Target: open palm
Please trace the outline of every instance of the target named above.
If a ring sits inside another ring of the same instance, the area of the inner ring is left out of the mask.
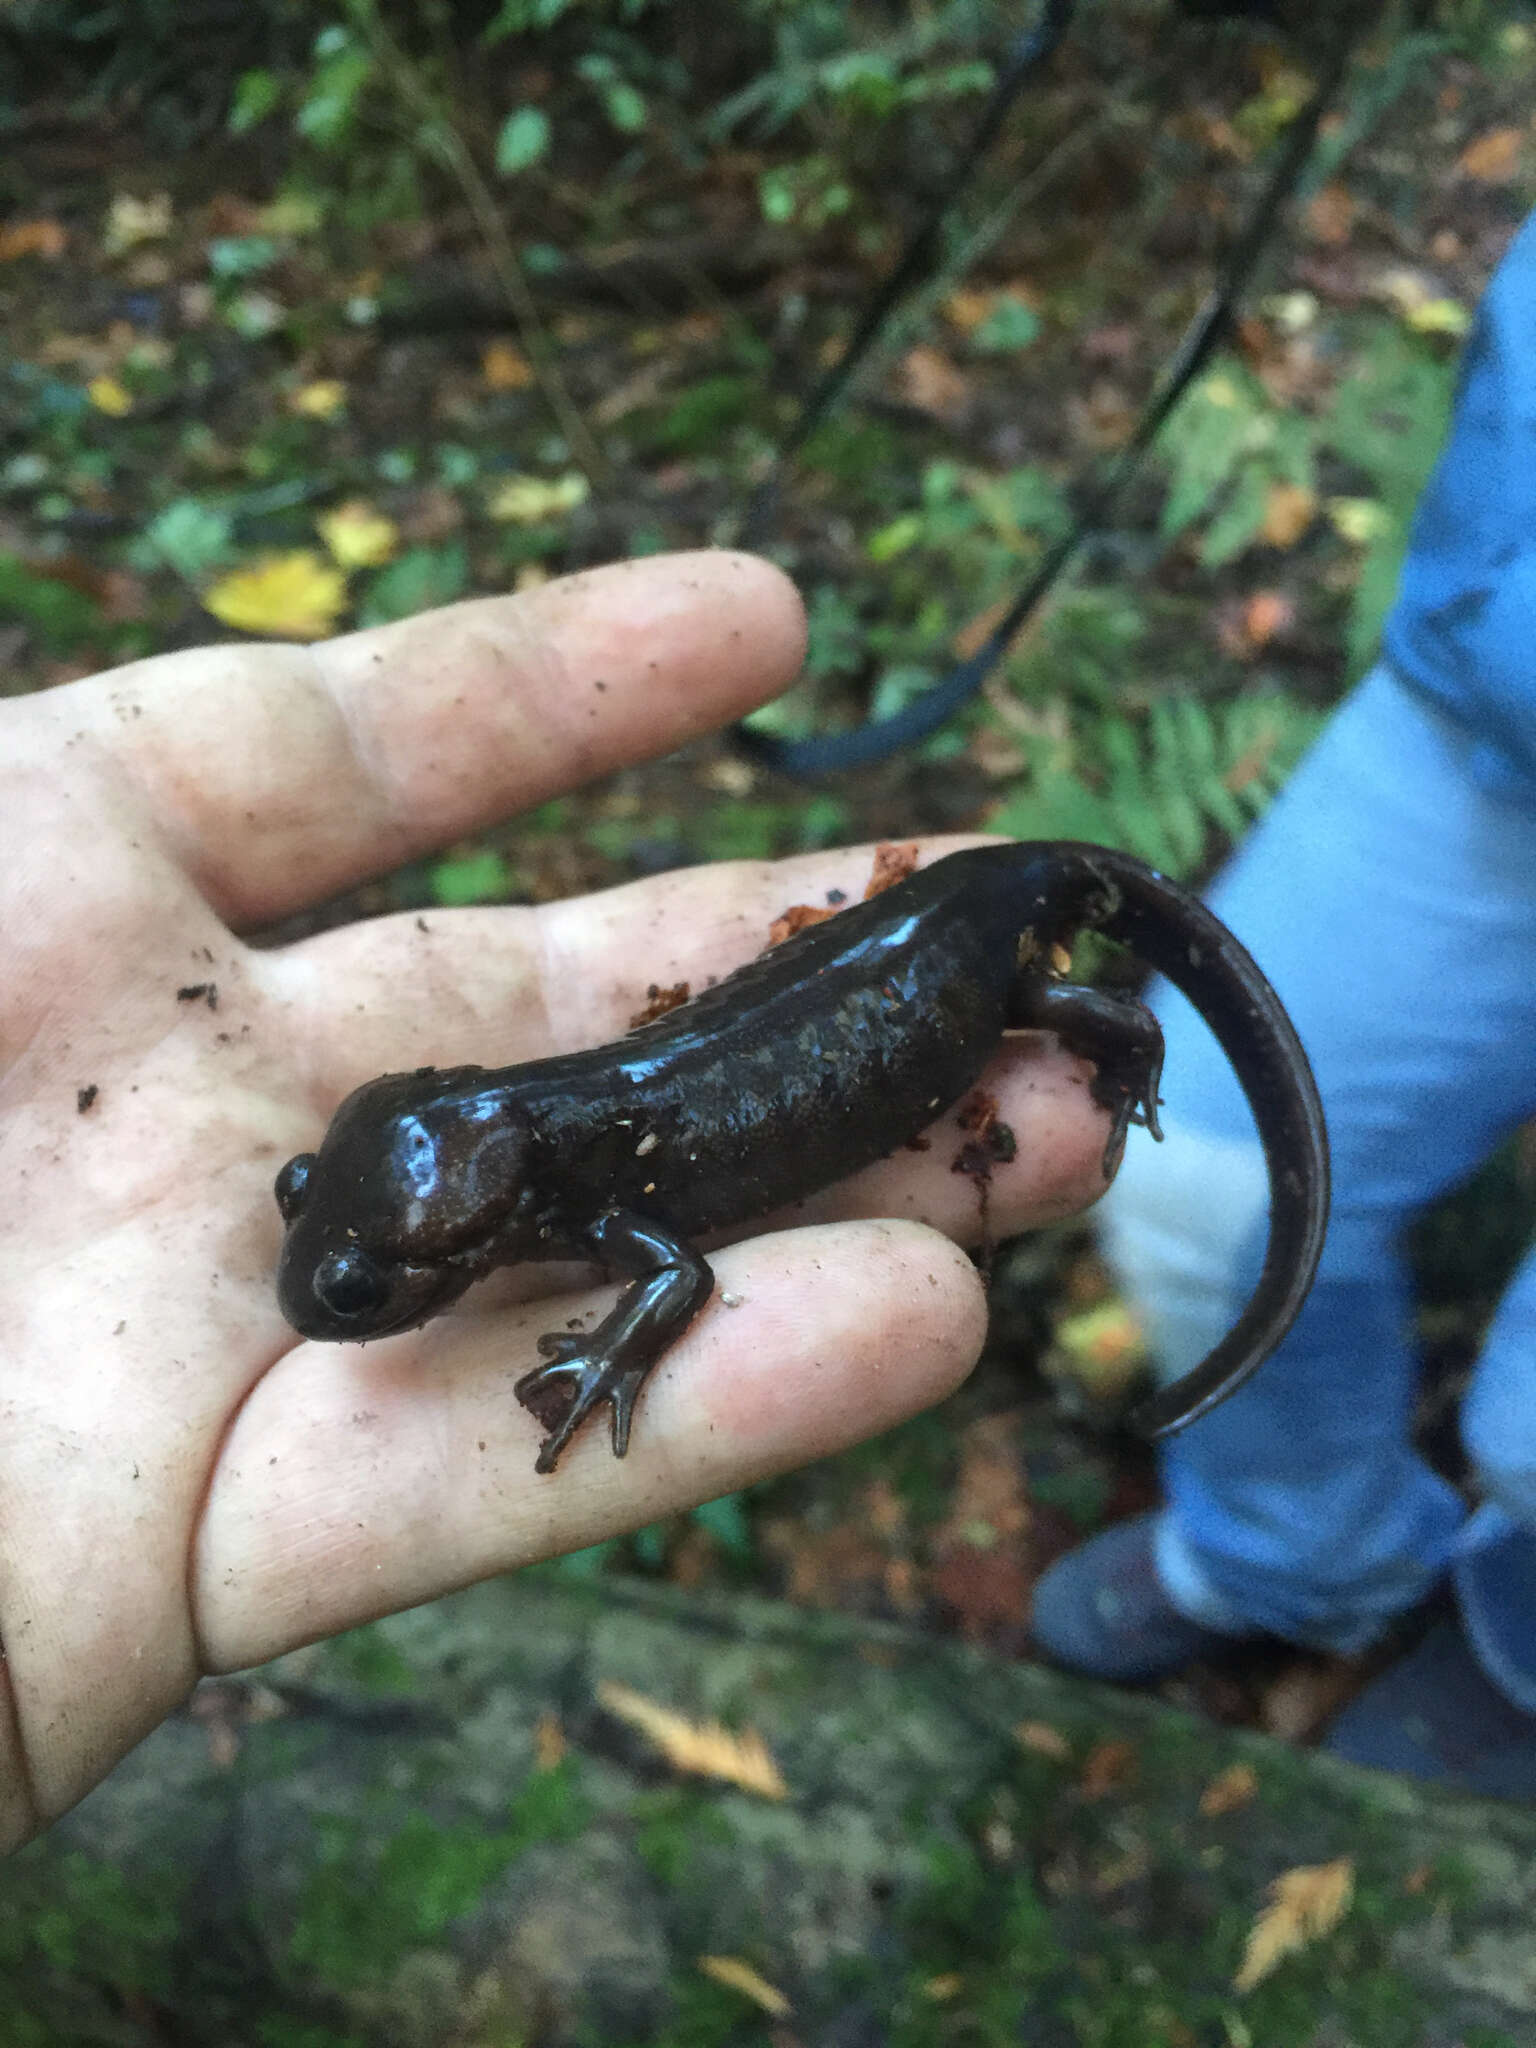
[[[283,948],[253,950],[237,936],[518,808],[711,729],[785,687],[801,655],[801,614],[789,585],[751,558],[711,553],[622,566],[306,649],[240,646],[167,656],[0,708],[0,1512],[0,1841],[17,1842],[74,1802],[206,1672],[228,1670],[541,1556],[586,1545],[868,1435],[942,1395],[971,1366],[983,1332],[980,1286],[951,1239],[975,1232],[976,1197],[943,1148],[899,1155],[717,1258],[721,1289],[647,1387],[630,1457],[614,1461],[603,1429],[585,1432],[551,1479],[532,1473],[540,1429],[511,1396],[541,1334],[581,1309],[593,1277],[542,1268],[487,1283],[457,1314],[369,1347],[304,1344],[281,1320],[274,1297],[276,1167],[314,1143],[340,1097],[379,1071],[464,1061],[502,1064],[619,1035],[653,983],[701,982],[750,958],[785,905],[863,887],[868,853],[690,871],[569,904],[381,918]],[[1097,1194],[1104,1131],[1078,1063],[1038,1040],[1012,1046],[989,1077],[1021,1142],[991,1193],[992,1226],[1002,1232],[1066,1212]]]

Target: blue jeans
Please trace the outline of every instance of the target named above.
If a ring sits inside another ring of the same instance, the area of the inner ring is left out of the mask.
[[[1536,1713],[1536,1250],[1526,1256],[1490,1327],[1461,1420],[1481,1502],[1474,1512],[1412,1449],[1409,1429],[1417,1376],[1402,1232],[1415,1211],[1465,1176],[1536,1109],[1536,790],[1489,776],[1478,742],[1379,666],[1347,700],[1211,898],[1278,988],[1311,1055],[1329,1118],[1334,1164],[1334,1215],[1317,1285],[1293,1332],[1249,1386],[1162,1451],[1167,1505],[1158,1525],[1156,1563],[1170,1598],[1192,1619],[1233,1634],[1257,1630],[1345,1652],[1363,1648],[1450,1571],[1471,1640],[1489,1675],[1517,1705]],[[1183,1374],[1227,1329],[1258,1270],[1265,1228],[1266,1178],[1247,1108],[1211,1037],[1183,999],[1161,984],[1150,997],[1168,1032],[1163,1147],[1136,1138],[1101,1212],[1110,1259],[1146,1318],[1161,1374]]]

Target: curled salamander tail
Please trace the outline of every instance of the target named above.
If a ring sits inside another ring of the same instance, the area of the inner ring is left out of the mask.
[[[1126,944],[1182,991],[1206,1021],[1239,1079],[1255,1119],[1268,1170],[1270,1197],[1269,1235],[1261,1276],[1237,1323],[1201,1364],[1142,1403],[1132,1414],[1133,1425],[1154,1439],[1183,1428],[1226,1399],[1252,1374],[1289,1331],[1310,1290],[1323,1245],[1329,1209],[1329,1156],[1323,1108],[1307,1057],[1282,1003],[1244,947],[1195,896],[1131,855],[1063,841],[1052,850],[1078,867],[1081,921]]]

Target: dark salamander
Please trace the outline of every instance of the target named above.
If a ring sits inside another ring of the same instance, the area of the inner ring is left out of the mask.
[[[1269,1170],[1271,1209],[1267,1256],[1253,1296],[1230,1333],[1196,1369],[1146,1402],[1135,1420],[1154,1436],[1186,1424],[1232,1392],[1280,1341],[1305,1299],[1321,1249],[1329,1198],[1324,1115],[1304,1052],[1279,1001],[1247,953],[1198,899],[1127,854],[1073,842],[1024,842],[960,851],[795,936],[683,1005],[610,1045],[497,1070],[473,1066],[383,1076],[357,1089],[339,1107],[317,1152],[289,1160],[275,1185],[286,1226],[278,1293],[286,1318],[308,1338],[367,1339],[421,1325],[497,1264],[551,1258],[592,1258],[630,1282],[594,1331],[541,1338],[542,1363],[518,1382],[517,1397],[548,1432],[536,1467],[549,1472],[586,1415],[609,1402],[615,1455],[625,1454],[636,1397],[650,1368],[700,1311],[714,1281],[693,1240],[762,1216],[896,1150],[969,1090],[1006,1031],[1044,1028],[1098,1066],[1092,1093],[1112,1114],[1105,1175],[1113,1173],[1131,1121],[1155,1126],[1162,1034],[1141,1003],[1064,983],[1051,972],[1051,952],[1088,928],[1125,943],[1191,997],[1232,1063],[1254,1112]]]

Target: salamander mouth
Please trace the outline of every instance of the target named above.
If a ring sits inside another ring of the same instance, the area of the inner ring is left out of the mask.
[[[418,1326],[449,1305],[465,1290],[474,1275],[456,1268],[389,1263],[356,1246],[346,1245],[315,1257],[312,1246],[302,1252],[290,1241],[281,1260],[278,1285],[279,1302],[287,1321],[304,1337],[321,1341],[363,1341],[395,1335]]]

